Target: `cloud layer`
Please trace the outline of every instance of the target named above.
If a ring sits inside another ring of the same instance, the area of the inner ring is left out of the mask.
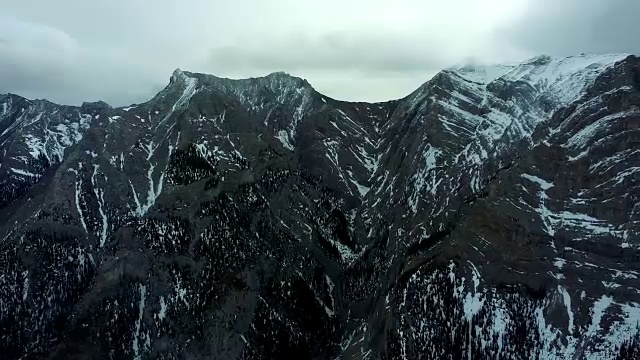
[[[638,0],[447,0],[401,0],[397,1],[367,0],[307,2],[292,0],[239,0],[232,2],[197,0],[172,1],[168,0],[114,0],[98,3],[81,0],[45,1],[4,3],[0,23],[0,93],[10,92],[33,98],[45,98],[65,104],[78,104],[84,101],[104,100],[114,105],[123,105],[146,100],[165,85],[173,69],[179,68],[231,77],[261,76],[274,71],[286,71],[309,80],[319,91],[338,99],[378,101],[405,96],[444,67],[465,61],[496,62],[520,60],[543,53],[560,56],[586,52],[617,52],[640,53],[640,41],[636,34],[634,17],[640,10]]]

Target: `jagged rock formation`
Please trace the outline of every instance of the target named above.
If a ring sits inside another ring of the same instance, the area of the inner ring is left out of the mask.
[[[638,181],[640,174],[640,59],[627,55],[582,56],[557,59],[541,56],[514,66],[470,66],[444,70],[404,99],[376,104],[340,102],[318,93],[305,81],[280,72],[254,79],[233,80],[175,70],[168,86],[149,102],[119,109],[97,102],[73,108],[7,94],[0,97],[0,239],[0,352],[9,359],[36,358],[178,359],[183,358],[266,359],[294,358],[397,359],[632,358],[638,354],[637,328],[640,317],[640,207]]]

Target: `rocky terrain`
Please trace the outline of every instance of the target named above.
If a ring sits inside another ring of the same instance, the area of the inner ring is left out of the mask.
[[[337,101],[315,91],[307,81],[280,72],[252,79],[235,80],[176,70],[166,88],[146,103],[116,109],[102,102],[73,107],[0,94],[0,353],[7,359],[632,359],[639,357],[640,289],[640,58],[626,55],[582,55],[565,58],[537,57],[516,65],[470,66],[445,69],[404,99],[372,104]]]

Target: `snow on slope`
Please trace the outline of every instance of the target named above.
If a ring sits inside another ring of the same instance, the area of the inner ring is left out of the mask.
[[[469,81],[485,85],[499,79],[510,82],[522,81],[528,83],[540,92],[553,96],[559,104],[567,104],[578,99],[582,94],[586,87],[592,83],[598,75],[611,66],[629,56],[629,54],[608,54],[602,55],[585,54],[581,55],[559,58],[554,58],[544,55],[536,57],[515,65],[504,65],[500,64],[490,65],[463,65],[447,69]]]
[[[525,81],[540,91],[544,92],[553,97],[561,104],[567,104],[580,98],[587,86],[591,84],[599,74],[611,66],[627,57],[629,54],[609,54],[605,55],[582,55],[563,58],[552,58],[548,56],[539,56],[520,64],[516,68],[504,75],[502,79],[508,81]]]
[[[465,65],[448,69],[444,71],[458,76],[451,76],[448,82],[429,84],[417,96],[412,107],[421,108],[425,99],[435,101],[441,107],[437,121],[463,150],[451,146],[449,141],[442,147],[430,146],[444,154],[453,150],[457,172],[468,172],[474,194],[482,190],[480,177],[487,159],[499,156],[499,151],[509,148],[511,143],[530,137],[539,124],[548,119],[555,110],[579,99],[600,74],[617,62],[626,58],[627,54],[584,55],[562,58],[552,58],[548,56],[539,56],[515,65]],[[436,187],[448,186],[446,182],[438,181],[447,176],[442,171],[428,172],[428,166],[416,164],[410,196],[410,207],[415,213],[420,199],[436,193]],[[531,91],[523,89],[505,99],[488,85],[492,83],[508,83],[525,82],[531,86]],[[537,101],[541,98],[551,100],[551,108],[545,101]],[[431,177],[429,186],[424,186],[427,176]],[[423,116],[424,121],[431,121],[429,117]],[[424,163],[430,163],[425,156]]]
[[[513,70],[516,67],[512,65],[505,65],[497,64],[495,65],[464,65],[460,67],[454,67],[449,69],[467,80],[481,84],[488,84],[501,77]]]

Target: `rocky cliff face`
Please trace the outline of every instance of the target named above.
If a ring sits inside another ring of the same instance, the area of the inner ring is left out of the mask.
[[[640,59],[626,55],[584,56],[557,59],[538,57],[514,66],[463,67],[444,70],[405,99],[376,104],[340,102],[317,93],[306,81],[281,73],[241,81],[175,70],[167,87],[147,103],[117,109],[100,102],[71,107],[9,95],[0,96],[0,239],[0,350],[7,358],[264,359],[296,358],[397,359],[632,358],[639,348],[634,339],[640,319],[640,207],[638,182],[640,175]]]

